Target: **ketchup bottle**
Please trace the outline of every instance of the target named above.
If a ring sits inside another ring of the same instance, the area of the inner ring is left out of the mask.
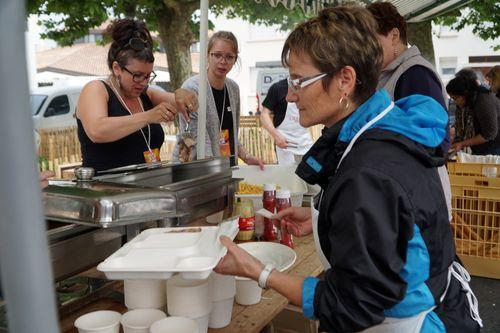
[[[263,201],[263,207],[272,213],[275,213],[276,201],[276,184],[264,184]],[[265,241],[276,241],[277,237],[272,220],[264,218],[264,232],[263,237]]]
[[[277,212],[279,212],[289,207],[291,207],[291,200],[290,191],[288,190],[278,190],[276,193],[276,204]],[[285,230],[281,229],[280,232],[281,240],[280,238],[280,243],[289,247],[292,248],[294,247],[292,235],[288,233],[286,229]]]

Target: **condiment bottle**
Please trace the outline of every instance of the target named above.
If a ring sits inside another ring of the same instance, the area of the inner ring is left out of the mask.
[[[239,215],[239,231],[236,237],[236,240],[243,241],[247,241],[252,240],[254,234],[255,224],[255,215],[253,206],[253,202],[250,200],[243,200],[245,201],[235,202],[235,214]]]
[[[276,203],[276,184],[264,184],[263,201],[263,207],[272,213],[275,213]],[[263,237],[265,241],[277,241],[277,235],[273,223],[273,221],[267,218],[264,218],[264,232]]]
[[[290,191],[288,190],[278,190],[276,193],[276,204],[277,212],[281,212],[280,211],[285,209],[291,207],[291,200]],[[286,229],[280,228],[280,237],[281,235],[280,243],[284,245],[288,246],[292,248],[294,247],[292,235],[288,233]]]

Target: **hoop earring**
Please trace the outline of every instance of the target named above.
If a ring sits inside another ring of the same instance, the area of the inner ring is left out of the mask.
[[[349,107],[349,100],[347,98],[347,94],[346,96],[342,96],[339,101],[339,104],[343,110],[347,110]],[[341,105],[345,102],[345,106]]]

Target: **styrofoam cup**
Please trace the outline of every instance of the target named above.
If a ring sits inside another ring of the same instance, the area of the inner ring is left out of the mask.
[[[245,278],[241,278],[237,277],[236,280],[236,296],[235,298],[237,303],[243,305],[251,305],[259,303],[261,298],[262,289],[259,287],[257,282],[250,279]]]
[[[213,302],[212,311],[209,318],[208,327],[213,328],[222,328],[230,324],[231,320],[232,312],[233,307],[234,297],[232,297],[227,299]]]
[[[123,327],[124,333],[149,333],[150,326],[155,322],[159,320],[167,317],[163,311],[156,309],[136,309],[127,312],[123,315],[121,319],[121,323]]]
[[[234,276],[227,275],[223,275],[213,272],[212,273],[209,278],[209,288],[212,294],[212,302],[223,300],[234,297],[236,293],[236,284]]]
[[[190,318],[193,319],[198,325],[199,333],[207,333],[208,331],[208,327],[210,314],[206,314],[206,315],[200,317],[194,318]]]
[[[195,320],[183,317],[168,317],[155,322],[152,324],[150,329],[150,333],[200,333],[199,329],[198,324]]]
[[[168,280],[167,281],[167,293],[168,313],[173,316],[187,316],[191,318],[204,316],[210,313],[212,306],[212,301],[208,283],[208,279],[202,280],[189,280],[185,279],[180,275],[176,275]]]
[[[166,299],[166,285],[164,280],[124,280],[124,292],[125,304],[128,309],[157,309],[164,308],[167,302]]]
[[[105,311],[97,311],[88,313],[77,318],[74,325],[78,330],[79,333],[119,333],[121,314],[114,311],[103,310]]]

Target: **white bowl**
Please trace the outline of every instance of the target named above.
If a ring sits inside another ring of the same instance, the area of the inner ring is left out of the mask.
[[[150,329],[150,333],[200,333],[197,322],[191,319],[182,317],[167,317],[156,322],[152,324]]]
[[[124,333],[149,333],[150,326],[155,322],[159,320],[167,317],[163,311],[156,309],[136,309],[127,312],[123,315],[121,319],[121,323],[123,327]]]
[[[234,297],[236,293],[236,287],[235,276],[223,275],[213,272],[209,278],[209,288],[212,294],[212,301],[214,302]]]
[[[117,312],[105,310],[106,311],[97,311],[85,314],[76,319],[74,326],[78,329],[79,333],[119,333],[121,314]]]
[[[166,285],[164,280],[124,280],[124,292],[125,304],[128,309],[158,309],[163,308],[166,304]]]
[[[234,297],[232,297],[227,299],[213,302],[212,311],[210,314],[208,325],[209,328],[222,328],[230,324],[231,320],[233,305],[234,301]]]
[[[212,301],[208,284],[208,279],[202,280],[189,280],[185,279],[180,275],[176,275],[168,280],[167,281],[167,293],[168,313],[173,316],[187,316],[191,318],[204,316],[210,313],[212,305]]]
[[[238,304],[243,305],[252,305],[256,304],[260,302],[261,298],[262,289],[259,287],[257,282],[250,279],[237,277],[236,280],[236,294],[235,299]]]
[[[294,250],[287,246],[278,243],[270,242],[249,242],[247,243],[238,244],[239,247],[243,249],[256,258],[261,261],[264,265],[269,264],[273,264],[276,269],[280,271],[283,271],[289,268],[295,263],[297,256]]]

